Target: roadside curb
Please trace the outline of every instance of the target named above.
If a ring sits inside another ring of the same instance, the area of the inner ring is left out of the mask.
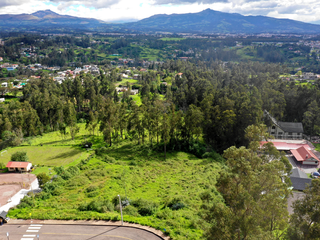
[[[35,219],[31,220],[17,219],[12,219],[6,224],[11,225],[24,225],[35,224],[56,225],[81,225],[102,226],[117,226],[122,227],[121,222],[122,221],[114,221],[92,220],[39,220]],[[165,235],[162,231],[154,229],[154,228],[148,226],[144,226],[139,224],[123,222],[123,227],[135,228],[149,232],[163,239],[164,240],[170,240],[170,237]]]

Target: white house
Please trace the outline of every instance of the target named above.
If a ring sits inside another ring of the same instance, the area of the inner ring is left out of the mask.
[[[30,171],[32,166],[33,165],[29,162],[18,162],[12,161],[14,162],[8,162],[8,164],[6,166],[10,172],[14,171],[23,172]]]
[[[303,126],[301,122],[284,122],[278,121],[274,118],[265,110],[264,113],[266,117],[270,120],[271,120],[268,129],[269,134],[273,136],[277,139],[302,139],[303,137]]]

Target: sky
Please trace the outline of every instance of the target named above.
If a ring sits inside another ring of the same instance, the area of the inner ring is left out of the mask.
[[[81,17],[94,18],[110,22],[128,21],[139,20],[157,14],[190,13],[199,12],[208,8],[219,11],[231,13],[238,13],[244,15],[260,15],[278,18],[285,18],[307,22],[320,21],[320,0],[94,0],[9,0],[0,0],[0,14],[11,14],[32,13],[41,10],[49,9],[59,14]]]

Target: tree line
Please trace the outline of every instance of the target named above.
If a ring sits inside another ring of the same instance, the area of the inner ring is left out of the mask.
[[[18,101],[12,101],[0,108],[0,132],[2,140],[15,139],[24,136],[32,136],[56,130],[66,133],[67,127],[73,138],[77,132],[77,122],[87,122],[87,126],[94,132],[99,129],[104,135],[107,142],[111,145],[114,139],[129,137],[143,143],[147,136],[151,143],[168,143],[169,149],[176,149],[187,146],[189,142],[200,141],[220,152],[233,145],[238,146],[246,145],[247,141],[244,137],[244,131],[247,126],[262,122],[264,109],[279,120],[292,122],[296,121],[303,122],[307,134],[315,135],[319,133],[318,119],[320,118],[319,101],[319,91],[317,85],[311,86],[303,86],[290,83],[278,79],[279,74],[287,69],[278,64],[245,63],[236,64],[232,63],[226,64],[218,61],[209,63],[200,62],[196,64],[180,61],[168,61],[145,73],[140,74],[139,84],[126,86],[139,88],[142,105],[136,105],[128,90],[120,95],[115,89],[121,69],[107,69],[101,71],[101,75],[95,77],[89,74],[82,74],[74,79],[68,78],[61,84],[56,84],[46,73],[39,79],[30,81],[23,89],[23,97]],[[171,85],[164,86],[163,81],[168,81]],[[176,74],[182,72],[182,76]]]

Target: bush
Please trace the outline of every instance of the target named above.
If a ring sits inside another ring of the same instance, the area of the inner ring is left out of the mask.
[[[43,185],[50,181],[50,176],[49,176],[45,173],[44,172],[42,173],[37,174],[37,177],[39,182],[39,186],[41,187],[45,186]]]
[[[88,186],[90,187],[86,188],[86,191],[87,193],[96,191],[97,189],[98,191],[98,187],[96,186]]]
[[[84,176],[78,176],[74,177],[68,180],[67,186],[68,185],[70,187],[82,186],[89,183],[89,180]]]
[[[105,155],[103,159],[104,162],[109,163],[114,163],[116,161],[115,158],[111,157],[107,155]]]
[[[123,210],[123,214],[128,215],[134,216],[136,217],[140,216],[140,215],[137,208],[131,205],[126,206]]]
[[[77,209],[80,211],[94,211],[102,213],[108,212],[108,211],[110,212],[114,210],[114,208],[112,204],[109,200],[105,200],[101,201],[97,200],[94,200],[87,204],[85,203],[80,204],[79,208]]]
[[[34,200],[33,198],[29,196],[25,196],[22,200],[21,198],[21,201],[19,205],[18,204],[17,208],[21,208],[34,207]]]
[[[4,163],[0,163],[0,169],[4,169],[5,168],[5,164]]]
[[[65,168],[62,166],[60,167],[54,167],[54,171],[65,180],[67,180],[75,176],[80,174],[80,169],[76,166],[72,166],[67,169],[63,169]]]
[[[173,210],[178,210],[182,208],[186,207],[186,206],[181,200],[179,197],[175,197],[177,198],[173,198],[168,204],[165,205],[169,208]]]
[[[151,201],[145,200],[140,198],[140,199],[133,201],[132,200],[132,205],[138,209],[138,213],[143,216],[148,216],[153,215],[157,210],[158,206],[159,205]]]
[[[169,208],[168,207],[164,208],[161,212],[160,210],[156,215],[157,218],[162,219],[172,219],[172,210]]]
[[[29,161],[28,160],[27,152],[23,151],[19,151],[15,152],[13,155],[12,153],[11,160],[12,161],[25,162]]]
[[[102,147],[100,148],[95,150],[96,155],[98,156],[102,156],[108,152],[108,149],[106,147]]]

